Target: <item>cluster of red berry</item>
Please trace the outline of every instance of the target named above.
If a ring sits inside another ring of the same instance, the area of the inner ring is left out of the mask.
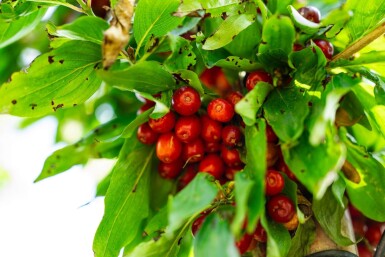
[[[349,205],[349,211],[352,219],[353,227],[355,233],[356,239],[364,239],[357,244],[359,257],[372,257],[375,249],[379,243],[381,239],[383,233],[385,229],[385,223],[374,221],[366,217],[359,211],[351,205]]]

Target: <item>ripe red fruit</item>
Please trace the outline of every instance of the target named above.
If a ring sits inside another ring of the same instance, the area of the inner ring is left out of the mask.
[[[147,102],[145,103],[141,106],[137,112],[137,115],[139,115],[144,112],[146,111],[155,105],[155,102]]]
[[[229,91],[228,90],[232,88],[221,68],[216,66],[210,69],[206,69],[201,73],[200,78],[201,82],[206,86],[210,88],[214,88],[221,92]]]
[[[243,164],[240,158],[240,155],[237,149],[228,149],[226,146],[222,145],[221,150],[221,156],[226,165],[230,167],[235,167],[239,166]]]
[[[159,136],[159,134],[152,130],[148,123],[146,122],[139,126],[137,132],[137,137],[140,142],[144,144],[154,144],[157,140]]]
[[[92,0],[91,2],[91,6],[92,10],[95,15],[104,19],[106,16],[108,8],[109,10],[110,4],[110,0]]]
[[[266,132],[267,142],[270,143],[276,143],[278,142],[278,138],[277,136],[270,125],[267,124],[266,128]]]
[[[205,149],[203,141],[199,138],[198,138],[193,141],[182,145],[182,158],[184,162],[193,163],[202,160],[204,155]]]
[[[266,157],[267,167],[269,168],[273,166],[275,166],[274,165],[278,159],[279,155],[278,156],[279,150],[279,146],[273,143],[268,143],[267,146],[267,150]]]
[[[382,235],[380,227],[376,225],[369,225],[367,231],[366,230],[365,236],[369,243],[373,246],[377,246],[380,240]]]
[[[205,141],[210,142],[219,142],[221,139],[222,124],[219,122],[211,119],[206,115],[202,115],[201,118],[202,125],[201,136]]]
[[[160,133],[165,133],[171,131],[174,127],[176,119],[176,117],[174,113],[170,111],[170,112],[163,116],[163,117],[156,119],[149,118],[149,120],[148,122],[150,126],[155,132]]]
[[[258,241],[258,242],[262,242],[263,243],[267,242],[267,235],[266,231],[262,226],[260,223],[259,221],[255,231],[253,235],[254,239]]]
[[[369,249],[364,243],[361,243],[357,246],[359,257],[373,257],[373,254]]]
[[[235,113],[234,111],[234,107],[227,101],[226,100],[221,98],[217,98],[217,99],[212,100],[209,104],[207,108],[207,112],[210,118],[217,121],[222,122],[229,122],[233,117]]]
[[[293,46],[293,50],[294,52],[299,51],[305,48],[303,47],[305,46],[303,46],[299,44],[295,43]]]
[[[294,203],[291,201],[292,200],[284,195],[276,195],[269,199],[267,203],[267,210],[270,217],[275,221],[279,223],[285,223],[290,221],[294,215],[295,213],[295,208]]]
[[[183,86],[175,91],[172,98],[172,105],[175,111],[181,115],[187,116],[191,115],[195,113],[199,110],[201,103],[201,101],[199,93],[193,88],[188,86]]]
[[[299,9],[298,10],[298,11],[302,16],[308,20],[313,22],[316,23],[320,23],[321,15],[320,11],[315,7],[311,6],[306,6],[308,7],[303,7]]]
[[[175,133],[178,138],[183,142],[190,142],[198,138],[201,132],[201,120],[198,116],[194,115],[190,115],[192,116],[182,116],[176,121],[175,126]]]
[[[320,39],[316,39],[312,41],[316,44],[322,51],[327,59],[331,59],[334,53],[334,48],[332,44],[328,41]]]
[[[171,163],[167,163],[159,162],[158,167],[158,171],[161,177],[167,179],[172,179],[177,177],[181,172],[183,168],[183,162],[180,158],[175,161]]]
[[[253,235],[248,234],[244,234],[242,238],[236,242],[236,246],[238,249],[241,255],[245,253],[248,249],[252,241],[253,237]]]
[[[249,74],[246,81],[246,87],[248,91],[251,91],[255,86],[258,82],[265,82],[271,84],[273,84],[273,81],[269,73],[266,72],[261,70],[257,70],[259,71],[255,71]]]
[[[208,153],[215,153],[220,151],[221,149],[221,144],[218,142],[210,142],[204,141],[205,147],[205,151]]]
[[[266,189],[266,195],[271,196],[281,193],[284,188],[285,183],[284,180],[283,176],[278,171],[270,170],[269,170],[266,175],[265,182],[266,180],[266,186],[265,191]]]
[[[232,91],[230,92],[226,95],[225,100],[226,100],[231,104],[234,106],[243,98],[243,95],[238,91]]]
[[[184,173],[181,176],[178,181],[178,191],[179,191],[189,184],[194,178],[196,175],[198,171],[197,169],[197,165],[193,164],[189,164],[185,169]]]
[[[206,215],[200,215],[199,217],[195,219],[195,220],[192,224],[191,231],[192,229],[192,234],[195,236],[197,232],[200,228],[202,226],[204,219],[205,221]]]
[[[242,144],[242,140],[243,136],[241,131],[239,127],[234,125],[228,125],[224,127],[223,127],[221,135],[223,143],[224,144],[229,147],[234,147],[243,145]]]
[[[180,157],[182,150],[182,144],[178,138],[171,132],[167,132],[169,133],[162,134],[158,139],[156,146],[156,152],[157,156],[162,162],[167,163],[171,163],[175,161]]]
[[[208,173],[215,177],[215,178],[219,180],[224,172],[224,164],[222,160],[218,155],[214,154],[210,154],[206,156],[205,156],[201,162],[199,164],[199,171]]]
[[[229,181],[234,180],[235,176],[236,173],[240,171],[244,168],[244,167],[243,163],[242,165],[234,167],[226,167],[225,171],[225,175],[226,179],[231,180]]]
[[[281,171],[285,173],[291,180],[296,181],[297,181],[297,179],[295,175],[290,169],[284,161],[283,158],[279,158],[279,159],[276,166],[278,171]]]

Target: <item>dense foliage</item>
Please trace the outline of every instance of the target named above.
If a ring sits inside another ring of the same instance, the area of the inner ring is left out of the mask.
[[[183,0],[115,0],[109,1],[57,0],[2,0],[0,4],[0,113],[26,117],[24,127],[45,116],[54,116],[58,121],[57,141],[62,141],[61,127],[76,119],[88,133],[79,141],[54,152],[45,162],[37,181],[62,173],[75,165],[84,164],[91,158],[118,158],[114,169],[98,186],[97,196],[105,196],[105,212],[95,236],[93,248],[96,257],[115,257],[124,249],[124,256],[248,256],[307,256],[315,237],[317,223],[339,247],[357,243],[341,232],[341,219],[349,205],[371,222],[385,222],[385,159],[383,153],[385,145],[385,68],[384,31],[385,3],[381,0],[311,0],[305,1],[283,0]],[[182,88],[199,96],[193,111],[188,110],[180,96]],[[190,133],[199,126],[193,146],[186,147],[190,142],[183,133]],[[36,51],[41,53],[32,63],[25,63],[27,54]],[[101,112],[113,109],[113,117],[108,120],[101,119]],[[320,17],[311,10],[300,7],[313,6],[320,10]],[[183,132],[183,123],[191,126]],[[369,243],[379,242],[368,236]]]

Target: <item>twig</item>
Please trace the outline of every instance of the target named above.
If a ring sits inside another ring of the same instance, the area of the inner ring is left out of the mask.
[[[339,59],[347,59],[357,52],[359,51],[373,41],[385,33],[385,22],[381,24],[375,29],[373,31],[366,35],[362,38],[358,40],[350,46],[340,53],[333,57],[332,61],[335,61]]]

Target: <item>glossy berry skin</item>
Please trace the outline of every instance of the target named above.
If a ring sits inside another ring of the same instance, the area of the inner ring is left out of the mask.
[[[334,53],[334,48],[332,44],[328,41],[320,39],[316,39],[312,41],[316,44],[322,51],[327,59],[331,59]]]
[[[205,152],[208,153],[215,153],[220,151],[221,149],[221,143],[217,142],[210,142],[204,141],[205,147]]]
[[[231,90],[231,86],[226,77],[224,73],[220,67],[214,66],[216,67],[214,67],[210,69],[206,69],[201,73],[200,78],[201,82],[205,85],[210,88],[214,88],[220,92],[224,92],[229,90],[230,88]]]
[[[295,208],[294,204],[291,200],[291,199],[284,195],[276,195],[269,199],[267,203],[267,210],[270,217],[275,221],[279,223],[285,223],[290,221],[293,217],[295,213]]]
[[[199,109],[201,105],[201,101],[199,93],[193,88],[188,86],[183,86],[175,91],[172,98],[172,106],[176,112],[180,114],[180,115],[187,116],[195,114]]]
[[[191,228],[193,236],[195,236],[198,231],[202,225],[206,217],[206,215],[202,215],[195,219],[196,220],[192,223],[192,227]]]
[[[174,133],[170,132],[162,134],[159,136],[156,146],[156,152],[158,159],[165,163],[171,163],[175,161],[180,157],[182,150],[182,144],[178,138],[176,137]]]
[[[202,125],[201,136],[206,142],[220,142],[221,140],[222,125],[220,122],[213,120],[206,115],[202,115],[201,118]]]
[[[241,255],[247,252],[247,251],[251,244],[253,237],[253,235],[248,234],[244,234],[242,238],[236,242],[236,247],[237,247],[239,252]]]
[[[380,227],[376,225],[369,225],[367,231],[366,230],[365,236],[369,243],[373,246],[377,246],[380,240],[382,235]]]
[[[160,133],[165,133],[171,131],[174,127],[176,120],[176,115],[172,112],[167,113],[167,114],[160,118],[156,119],[149,118],[149,120],[148,122],[150,126],[155,132]]]
[[[230,92],[226,95],[225,100],[226,100],[231,104],[234,106],[243,98],[243,95],[238,91],[232,91]]]
[[[110,0],[92,0],[91,3],[91,7],[94,14],[99,17],[104,19],[106,16],[107,12],[107,8],[111,7],[110,6]]]
[[[320,11],[315,7],[311,6],[306,6],[308,7],[303,7],[299,9],[298,10],[298,11],[302,16],[308,20],[313,22],[316,23],[320,23],[321,15]]]
[[[141,143],[150,145],[156,143],[159,136],[159,134],[152,130],[148,123],[146,122],[138,127],[137,133],[137,137],[138,139]]]
[[[235,167],[239,166],[243,164],[240,158],[240,157],[239,153],[237,149],[230,149],[223,145],[222,144],[221,151],[221,156],[226,165],[230,167]]]
[[[249,74],[246,80],[246,87],[248,91],[251,91],[255,86],[258,82],[265,82],[271,84],[273,84],[273,82],[272,78],[269,73],[266,72],[261,70],[257,70],[259,71],[255,71]]]
[[[208,116],[212,119],[223,123],[231,121],[234,115],[235,114],[233,105],[232,105],[227,101],[226,100],[221,98],[218,98],[211,101],[208,106],[207,109]]]
[[[194,115],[190,115],[192,116],[182,116],[176,121],[174,130],[176,135],[181,141],[186,143],[189,142],[193,141],[198,138],[201,132],[201,120],[198,116]]]
[[[182,145],[182,159],[184,162],[193,163],[198,162],[203,159],[205,151],[205,147],[203,142],[202,139],[198,138],[193,141]]]
[[[234,147],[243,145],[242,144],[242,140],[243,136],[241,131],[239,127],[234,125],[228,125],[224,127],[223,127],[221,135],[223,144],[229,147]]]
[[[181,172],[183,168],[184,163],[180,158],[175,161],[171,163],[167,163],[159,162],[158,167],[158,171],[160,176],[165,179],[173,179],[177,177]]]
[[[194,178],[198,172],[196,164],[189,164],[185,169],[184,173],[181,176],[178,181],[178,187],[177,185],[178,191],[179,191],[189,184]]]
[[[256,227],[254,234],[253,235],[254,239],[258,241],[258,242],[262,242],[263,243],[267,242],[267,235],[266,231],[258,221],[257,229]]]
[[[361,243],[357,246],[359,257],[373,257],[373,254],[364,243]]]
[[[266,180],[266,186],[265,188],[267,197],[268,196],[273,196],[281,193],[284,188],[285,183],[284,180],[283,176],[278,171],[270,170],[269,170],[266,175],[265,182]]]
[[[210,154],[206,156],[205,156],[199,164],[199,171],[208,173],[215,177],[218,181],[221,178],[224,172],[225,167],[221,157],[216,154]]]
[[[277,136],[270,125],[267,125],[266,128],[266,132],[267,142],[270,143],[276,143],[278,142],[278,138]]]

